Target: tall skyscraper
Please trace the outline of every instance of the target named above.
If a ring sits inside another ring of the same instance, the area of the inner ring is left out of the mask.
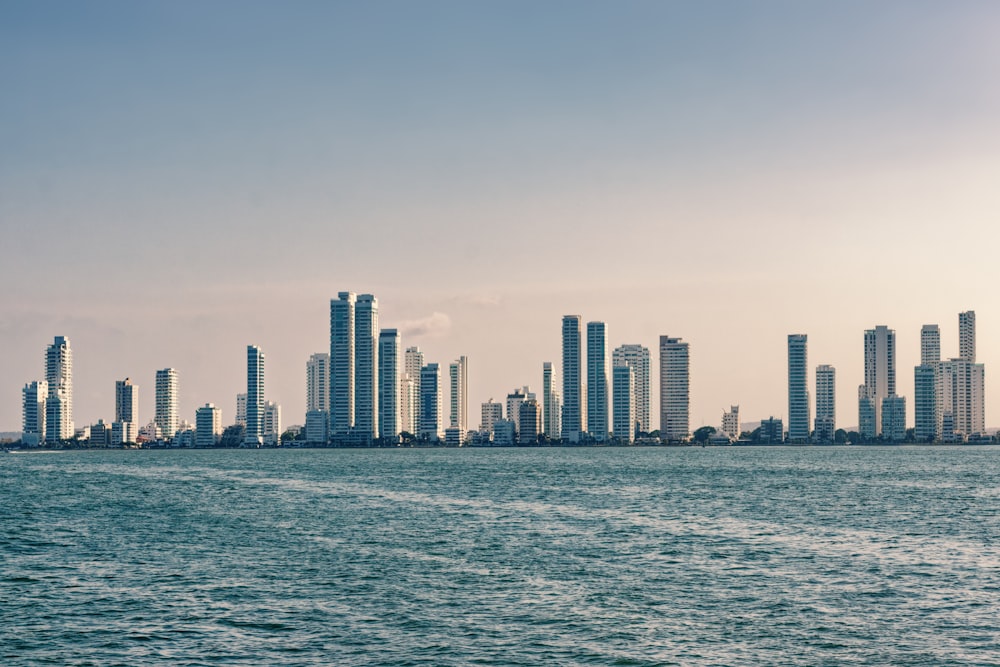
[[[551,440],[559,440],[561,436],[561,408],[559,394],[554,385],[553,374],[553,362],[543,362],[543,399],[542,403],[543,417],[542,433]]]
[[[467,388],[468,384],[467,371],[467,357],[462,356],[449,365],[450,402],[449,423],[450,427],[459,429],[461,438],[463,438],[468,430],[468,405]]]
[[[635,412],[640,431],[648,433],[650,429],[650,352],[648,348],[639,344],[626,344],[614,349],[612,356],[612,367],[626,365],[631,366],[634,372],[635,392]]]
[[[410,347],[405,350],[403,372],[400,395],[402,426],[402,430],[414,435],[419,434],[420,424],[420,386],[421,374],[424,363],[424,356],[418,347]]]
[[[196,409],[195,438],[195,444],[199,447],[214,447],[218,445],[221,438],[222,430],[222,425],[221,410],[213,404],[208,403],[204,406]]]
[[[940,332],[939,326],[934,324],[928,324],[922,326],[921,333],[921,364],[933,364],[941,361]]]
[[[577,315],[565,315],[562,321],[562,361],[563,369],[562,380],[563,384],[562,437],[570,442],[579,442],[583,428],[582,399],[583,391],[581,373],[582,361],[581,338],[581,318]]]
[[[939,435],[945,442],[960,441],[976,434],[982,434],[985,430],[984,365],[976,362],[976,336],[974,311],[967,311],[959,314],[959,339],[960,353],[958,358],[940,362],[936,365],[937,371],[935,378],[938,402]]]
[[[307,362],[306,373],[306,412],[319,411],[328,412],[330,399],[330,355],[326,353],[316,353],[311,355]]]
[[[136,424],[138,420],[138,393],[137,388],[131,381],[129,377],[122,380],[116,381],[116,407],[115,412],[116,416],[115,421],[125,423]]]
[[[247,387],[246,410],[246,442],[255,445],[262,443],[264,433],[264,364],[265,356],[259,347],[254,345],[247,345]]]
[[[914,368],[914,411],[915,423],[914,436],[917,442],[933,442],[939,438],[941,399],[938,383],[938,366],[941,360],[940,330],[937,324],[927,324],[921,328],[921,364]]]
[[[22,441],[25,446],[32,447],[38,447],[45,438],[46,406],[46,399],[48,392],[47,381],[34,381],[25,385],[22,391]]]
[[[887,396],[896,395],[896,360],[895,331],[883,325],[879,325],[874,329],[866,330],[864,338],[865,366],[865,386],[867,395],[872,401],[874,409],[874,421],[876,429],[881,433],[881,415],[882,403]]]
[[[669,441],[680,441],[689,436],[689,346],[679,338],[673,338],[664,335],[660,337],[660,438]]]
[[[612,425],[612,430],[614,438],[624,443],[631,443],[637,430],[635,376],[635,368],[626,364],[613,366],[612,373],[613,414]]]
[[[363,294],[358,296],[356,306],[354,343],[355,347],[355,406],[354,427],[356,436],[360,442],[366,443],[379,436],[377,427],[378,421],[378,342],[379,334],[378,301],[372,294]]]
[[[441,391],[440,387],[441,381],[439,365],[435,363],[428,363],[421,370],[420,393],[420,415],[419,436],[433,442],[441,440],[443,435],[442,430],[441,407]]]
[[[520,427],[519,422],[520,406],[524,401],[535,398],[535,395],[530,391],[528,386],[523,387],[515,390],[507,395],[506,400],[506,407],[507,419],[513,423],[515,428],[515,433],[519,432]]]
[[[399,351],[400,337],[396,329],[383,329],[379,336],[379,350],[378,354],[379,372],[378,384],[379,388],[379,424],[378,429],[381,438],[393,441],[397,440],[400,433],[400,364]]]
[[[155,371],[155,414],[154,421],[160,431],[161,437],[168,440],[173,438],[178,428],[178,371],[173,368],[166,368]]]
[[[971,310],[959,313],[959,346],[960,344],[959,358],[966,361],[976,363],[976,323],[975,312]]]
[[[46,399],[46,442],[56,442],[72,439],[74,435],[73,413],[72,352],[68,338],[61,336],[55,336],[53,344],[46,349],[46,380],[48,387],[48,395]]]
[[[830,365],[821,365],[816,368],[816,405],[815,428],[815,439],[819,442],[833,442],[835,438],[836,426],[836,372],[834,367]]]
[[[606,328],[605,322],[588,322],[587,327],[587,428],[589,435],[599,442],[605,441],[608,437],[609,429],[609,415]]]
[[[340,292],[337,299],[332,299],[330,303],[330,399],[329,403],[330,421],[330,432],[332,437],[341,439],[349,434],[354,425],[355,405],[355,312],[357,297],[354,292]]]
[[[282,433],[281,406],[271,401],[265,401],[262,410],[262,438],[264,443],[270,446],[277,446],[280,442],[280,437]]]
[[[807,351],[807,334],[790,334],[787,339],[788,355],[788,441],[801,443],[808,442],[810,433]]]

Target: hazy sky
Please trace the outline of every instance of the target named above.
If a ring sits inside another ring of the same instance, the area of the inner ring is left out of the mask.
[[[0,430],[19,430],[23,383],[44,377],[43,352],[56,334],[70,337],[74,353],[76,425],[114,419],[114,381],[128,376],[139,386],[141,422],[152,418],[154,370],[172,365],[180,371],[181,417],[193,421],[196,406],[214,401],[232,423],[237,392],[245,390],[245,346],[259,343],[267,356],[266,396],[282,404],[284,425],[303,422],[306,359],[328,348],[329,299],[342,290],[375,293],[382,321],[443,366],[463,353],[469,357],[470,423],[479,424],[479,404],[525,383],[540,391],[542,361],[560,361],[561,315],[607,321],[609,346],[639,342],[656,352],[659,334],[682,337],[691,344],[691,426],[718,425],[723,409],[738,402],[745,420],[787,415],[786,334],[809,334],[809,368],[826,362],[838,368],[838,426],[857,425],[857,387],[863,380],[863,330],[884,323],[898,332],[898,383],[912,424],[913,366],[919,362],[919,329],[924,322],[941,324],[943,355],[957,356],[957,312],[977,310],[979,359],[986,364],[986,425],[1000,425],[1000,268],[1000,2],[580,2],[53,2],[0,2]],[[653,427],[658,426],[658,389],[653,372]]]

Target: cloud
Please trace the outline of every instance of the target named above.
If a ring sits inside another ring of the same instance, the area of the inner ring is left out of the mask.
[[[400,334],[406,337],[440,337],[445,335],[451,330],[451,318],[445,313],[436,312],[426,317],[404,322],[399,326]]]

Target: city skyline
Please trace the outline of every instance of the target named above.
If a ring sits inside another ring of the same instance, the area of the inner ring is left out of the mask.
[[[863,370],[861,332],[881,324],[897,332],[897,389],[912,425],[922,325],[940,324],[942,349],[959,350],[954,313],[977,310],[977,363],[1000,368],[1000,313],[991,296],[1000,274],[988,252],[1000,243],[995,177],[1000,93],[993,84],[1000,57],[995,37],[1000,7],[980,2],[887,3],[701,5],[696,3],[538,4],[422,3],[422,7],[321,4],[287,8],[213,3],[197,15],[184,3],[78,4],[54,11],[34,3],[5,3],[0,10],[0,57],[7,94],[0,108],[0,219],[6,251],[0,300],[0,367],[11,380],[0,385],[0,430],[18,431],[23,384],[43,379],[38,350],[59,334],[74,341],[74,422],[111,421],[115,381],[129,376],[138,387],[140,423],[153,419],[156,369],[178,370],[178,418],[191,422],[197,408],[213,402],[228,422],[245,381],[244,344],[257,343],[268,354],[267,395],[297,424],[306,410],[301,366],[314,353],[329,352],[326,304],[345,285],[379,295],[381,324],[398,328],[402,348],[417,347],[444,371],[452,359],[469,357],[469,410],[526,383],[540,393],[542,363],[556,364],[556,388],[562,395],[561,340],[551,324],[567,312],[607,324],[607,348],[636,343],[654,350],[664,332],[690,343],[691,427],[718,426],[720,413],[739,404],[743,420],[787,416],[787,334],[808,334],[810,360],[837,368],[837,424],[853,425]],[[1000,412],[1000,381],[985,373],[986,427]],[[649,395],[655,412],[659,388],[654,378]]]

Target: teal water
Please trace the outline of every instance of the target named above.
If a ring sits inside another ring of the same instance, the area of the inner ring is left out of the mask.
[[[1000,448],[964,448],[756,448],[118,451],[4,455],[0,461],[0,665],[1000,665]]]

